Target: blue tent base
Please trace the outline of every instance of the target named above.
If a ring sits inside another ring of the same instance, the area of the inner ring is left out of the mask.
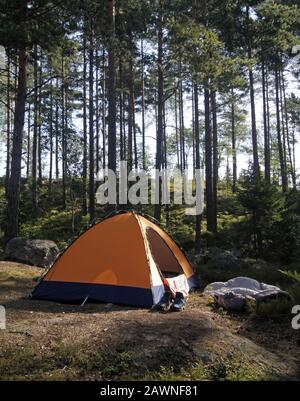
[[[93,301],[140,307],[151,308],[153,304],[153,297],[151,289],[147,289],[132,287],[99,284],[79,283],[68,282],[46,281],[41,281],[35,289],[32,294],[33,299],[45,300],[61,302],[63,303],[82,302],[88,297],[88,300]]]

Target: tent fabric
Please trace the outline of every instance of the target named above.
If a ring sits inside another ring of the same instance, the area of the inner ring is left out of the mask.
[[[246,277],[237,277],[225,282],[215,282],[210,284],[204,289],[204,293],[214,296],[216,303],[225,308],[231,310],[241,310],[244,306],[248,298],[258,302],[282,296],[289,296],[287,292],[283,291],[278,287],[269,284],[261,283],[254,279]]]
[[[184,274],[190,289],[198,286],[198,281],[186,257],[171,237],[160,228],[145,218],[132,212],[126,212],[106,219],[90,228],[75,241],[57,260],[33,291],[32,298],[64,302],[82,302],[87,298],[91,300],[134,306],[150,307],[159,301],[164,292],[164,271],[173,276]]]
[[[165,278],[164,280],[166,283],[166,285],[170,290],[174,297],[175,297],[177,292],[179,292],[183,294],[185,298],[188,296],[189,292],[189,285],[185,275],[181,273],[181,275],[175,277]]]

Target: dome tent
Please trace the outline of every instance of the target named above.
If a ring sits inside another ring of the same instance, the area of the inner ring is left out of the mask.
[[[143,307],[150,307],[159,301],[164,292],[163,277],[172,277],[184,274],[187,278],[190,289],[198,287],[198,280],[185,256],[176,243],[158,226],[142,216],[131,211],[114,215],[93,226],[72,243],[58,259],[37,285],[32,294],[32,298],[62,302],[81,302],[88,299],[95,301]]]

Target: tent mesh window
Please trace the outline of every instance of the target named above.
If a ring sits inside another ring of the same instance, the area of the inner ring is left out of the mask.
[[[149,227],[146,230],[147,239],[150,246],[151,252],[156,265],[162,274],[166,278],[175,277],[179,275],[184,273],[178,261],[172,251],[167,244],[157,232],[153,228]]]

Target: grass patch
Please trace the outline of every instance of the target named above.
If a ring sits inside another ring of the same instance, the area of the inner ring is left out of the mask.
[[[172,367],[161,366],[157,373],[149,372],[143,377],[143,380],[175,381],[180,380],[211,381],[259,381],[271,379],[274,375],[267,367],[263,367],[246,357],[238,354],[230,354],[225,357],[218,357],[213,362],[206,364],[198,360],[191,364],[186,368],[177,371]]]
[[[50,352],[40,351],[29,348],[8,348],[1,353],[0,364],[0,376],[1,380],[68,380],[81,378],[82,379],[97,379],[101,380],[126,379],[132,370],[132,358],[130,352],[114,352],[110,353],[98,352],[83,352],[72,346],[60,347]]]

